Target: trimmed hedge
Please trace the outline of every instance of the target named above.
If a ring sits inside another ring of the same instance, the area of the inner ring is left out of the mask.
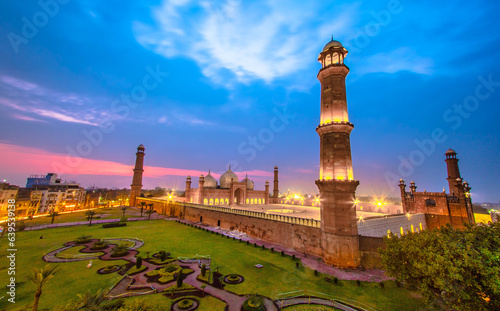
[[[127,225],[125,222],[115,222],[113,223],[107,223],[102,225],[102,228],[110,228],[119,227],[123,227]]]

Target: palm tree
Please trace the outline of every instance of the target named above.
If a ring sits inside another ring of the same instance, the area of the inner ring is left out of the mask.
[[[146,214],[148,214],[148,220],[150,220],[151,214],[157,212],[154,210],[150,210],[152,209],[148,210],[147,209]]]
[[[83,294],[77,294],[77,295],[80,299],[79,298],[78,306],[77,310],[89,310],[95,311],[102,310],[100,306],[100,305],[106,298],[107,291],[103,291],[99,289],[93,294],[89,291],[86,293],[82,295]]]
[[[143,212],[144,208],[146,205],[146,203],[142,201],[139,203],[141,206],[141,218],[143,216]]]
[[[37,311],[40,298],[42,294],[42,289],[45,283],[46,283],[60,270],[56,270],[57,266],[51,267],[47,264],[44,268],[37,269],[37,268],[33,269],[32,274],[28,278],[37,288],[35,294],[35,298],[33,306],[31,311]]]
[[[96,213],[94,211],[88,210],[90,211],[85,212],[85,216],[86,214],[88,221],[89,219],[89,226],[91,226],[93,217]]]
[[[147,204],[150,210],[152,210],[152,209],[154,205],[154,203],[150,203],[148,204]]]
[[[55,217],[59,216],[60,214],[56,211],[53,209],[52,208],[49,212],[49,216],[51,217],[51,224],[53,224],[55,219]]]
[[[121,208],[123,212],[122,218],[125,218],[125,211],[127,210],[127,206],[126,208],[125,206]]]

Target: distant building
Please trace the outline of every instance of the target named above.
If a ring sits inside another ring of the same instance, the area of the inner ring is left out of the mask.
[[[433,228],[442,226],[448,223],[455,227],[460,228],[466,223],[474,224],[475,222],[470,194],[470,188],[468,183],[461,178],[458,165],[457,153],[454,150],[450,149],[445,153],[447,166],[449,187],[450,193],[446,193],[444,188],[442,192],[416,192],[417,187],[413,181],[410,184],[410,192],[406,192],[406,185],[401,178],[399,185],[401,192],[402,203],[404,212],[412,214],[422,213],[426,214],[428,228]]]
[[[12,199],[16,199],[17,194],[19,187],[20,186],[11,185],[8,183],[0,183],[0,213],[2,214],[7,213],[7,209],[9,204],[9,200]]]
[[[45,176],[41,175],[32,175],[28,178],[27,179],[26,188],[30,188],[34,186],[41,185],[47,185],[54,184],[60,182],[62,180],[57,178],[57,174],[53,173],[49,173]]]
[[[27,180],[27,184],[26,191],[29,192],[30,199],[30,203],[25,214],[45,213],[53,209],[57,211],[80,209],[85,205],[85,200],[86,192],[79,184],[73,181],[63,181],[54,173],[49,173],[45,176],[31,175]],[[23,189],[23,198],[27,195]]]

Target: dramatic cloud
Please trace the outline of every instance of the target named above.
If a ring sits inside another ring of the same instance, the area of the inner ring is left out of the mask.
[[[143,46],[167,57],[181,55],[193,59],[202,69],[204,75],[222,84],[228,84],[227,73],[230,72],[232,78],[244,83],[256,79],[261,79],[268,82],[304,69],[315,59],[310,57],[317,53],[318,45],[324,42],[332,32],[340,33],[343,28],[348,26],[352,13],[352,6],[336,6],[336,14],[330,15],[334,8],[323,5],[306,2],[291,6],[285,1],[278,0],[249,2],[231,0],[225,1],[203,2],[185,0],[187,1],[164,1],[162,5],[152,11],[157,25],[149,25],[138,22],[134,25],[137,39]]]

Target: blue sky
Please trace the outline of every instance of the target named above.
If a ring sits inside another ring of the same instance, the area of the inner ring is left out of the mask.
[[[411,1],[188,1],[109,1],[43,0],[29,2],[3,1],[0,6],[0,122],[1,178],[22,186],[28,174],[44,174],[53,170],[84,185],[128,187],[131,183],[130,168],[134,163],[135,149],[142,142],[146,147],[145,187],[172,186],[183,189],[186,174],[196,176],[210,169],[216,173],[223,173],[229,164],[243,176],[248,173],[260,190],[276,164],[280,167],[281,190],[317,192],[314,182],[319,172],[319,138],[315,131],[319,121],[320,88],[316,76],[320,66],[316,57],[332,35],[349,50],[345,63],[351,70],[346,82],[350,120],[355,126],[351,138],[355,179],[361,180],[357,194],[398,195],[394,180],[415,180],[419,190],[440,191],[447,186],[444,153],[450,147],[458,152],[462,176],[472,186],[473,201],[499,201],[498,126],[500,87],[498,2],[494,1],[457,2]],[[99,127],[108,124],[105,132]]]

